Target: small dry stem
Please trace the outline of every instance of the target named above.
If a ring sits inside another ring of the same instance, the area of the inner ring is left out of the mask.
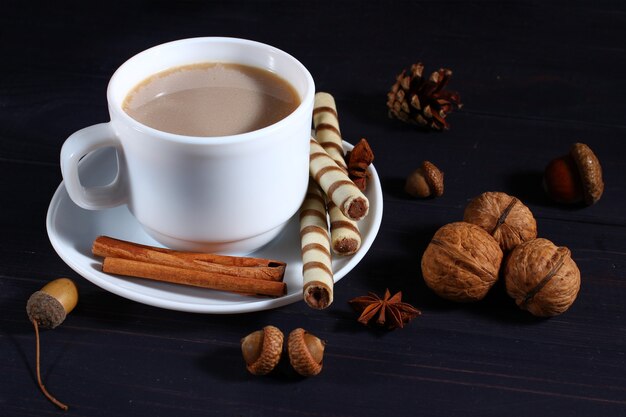
[[[62,410],[66,411],[70,408],[66,404],[62,403],[49,393],[43,384],[41,379],[40,366],[40,343],[39,330],[38,325],[36,320],[32,320],[33,325],[35,330],[36,340],[36,370],[37,380],[39,387],[45,396],[54,404]]]

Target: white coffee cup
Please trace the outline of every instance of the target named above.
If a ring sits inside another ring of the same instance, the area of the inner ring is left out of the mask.
[[[94,125],[77,131],[66,140],[61,150],[61,167],[65,186],[71,199],[79,206],[86,209],[103,209],[125,204],[150,236],[164,245],[175,249],[239,254],[252,252],[275,238],[299,208],[303,200],[308,183],[309,143],[315,86],[309,71],[292,56],[274,47],[253,41],[233,38],[207,37],[180,40],[153,47],[131,58],[116,71],[109,82],[107,94],[111,122]],[[300,96],[301,103],[291,114],[274,124],[258,130],[230,136],[210,137],[191,137],[163,132],[141,124],[123,111],[122,104],[128,93],[139,83],[155,73],[174,67],[201,62],[232,62],[262,68],[274,72],[290,83]],[[117,150],[118,172],[112,183],[100,187],[84,187],[80,182],[78,167],[80,158],[103,147],[113,147]]]

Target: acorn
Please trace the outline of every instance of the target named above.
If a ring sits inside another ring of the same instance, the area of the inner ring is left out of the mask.
[[[62,403],[50,394],[42,383],[40,369],[40,346],[39,327],[53,329],[60,325],[77,304],[78,300],[78,291],[76,285],[71,279],[65,278],[58,278],[45,285],[41,290],[37,291],[30,296],[27,302],[26,308],[27,314],[35,329],[36,343],[36,365],[37,381],[40,388],[43,393],[49,400],[60,408],[66,411],[69,407],[66,404]]]
[[[78,299],[78,291],[76,286],[73,281],[67,278],[59,278],[48,283],[40,290],[32,294],[28,300],[26,308],[28,316],[31,322],[36,322],[39,327],[54,329],[64,321],[67,315],[73,310],[77,303]]]
[[[405,192],[414,197],[426,198],[429,197],[439,197],[443,195],[444,189],[444,173],[437,168],[434,164],[429,161],[423,161],[421,165],[408,176],[405,183]]]
[[[288,340],[288,352],[290,363],[296,372],[303,376],[313,376],[321,373],[324,352],[326,343],[317,337],[301,328],[296,328],[290,334]]]
[[[275,368],[279,361],[282,353],[284,336],[282,332],[274,326],[269,325],[248,335],[241,340],[241,344],[242,354],[248,371],[254,375],[265,375],[271,372]]]
[[[604,186],[600,162],[590,147],[583,143],[575,143],[571,148],[568,154],[552,160],[545,168],[543,185],[548,195],[556,202],[567,204],[574,204],[583,202],[588,206],[595,204],[603,194]]]

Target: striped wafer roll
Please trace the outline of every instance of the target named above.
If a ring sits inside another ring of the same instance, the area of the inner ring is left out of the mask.
[[[312,308],[321,309],[328,307],[333,302],[333,289],[334,281],[332,268],[325,198],[322,191],[315,181],[310,178],[307,194],[300,210],[300,224],[301,246],[303,265],[303,297],[306,303]]]
[[[318,92],[315,96],[313,115],[313,121],[318,142],[344,171],[349,172],[345,160],[335,101],[331,94],[324,92]],[[361,238],[357,223],[344,215],[334,203],[330,202],[328,208],[330,221],[331,245],[334,253],[341,256],[352,255],[360,248]]]
[[[318,142],[311,138],[310,151],[310,165],[309,163],[310,174],[325,192],[329,199],[333,201],[345,216],[352,220],[358,221],[368,213],[369,207],[369,203],[368,199],[340,167],[335,162]]]
[[[316,134],[316,139],[319,143],[343,170],[347,172],[347,166],[345,161],[341,135],[339,127],[338,116],[335,101],[331,94],[323,92],[317,92],[315,96],[313,114],[313,122]]]
[[[344,216],[336,205],[332,201],[328,201],[328,210],[330,222],[331,240],[331,246],[334,254],[341,256],[348,256],[357,252],[361,244],[361,235],[356,222]]]

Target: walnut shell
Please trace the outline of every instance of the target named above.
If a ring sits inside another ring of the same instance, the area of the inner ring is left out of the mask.
[[[508,252],[521,243],[537,237],[536,221],[531,211],[518,199],[502,192],[485,192],[472,200],[467,206],[464,212],[464,221],[478,225],[494,237],[504,252]]]
[[[453,301],[464,302],[478,301],[484,297],[497,280],[503,253],[495,239],[479,226],[464,222],[455,222],[443,226],[435,234],[423,255],[421,263],[422,274],[427,285],[440,296]]]
[[[558,247],[546,239],[538,238],[523,243],[516,247],[510,254],[505,264],[504,271],[504,276],[507,293],[514,299],[519,307],[528,311],[534,315],[544,317],[554,316],[564,312],[574,303],[580,288],[580,272],[576,264],[572,259],[570,250],[565,247]]]

